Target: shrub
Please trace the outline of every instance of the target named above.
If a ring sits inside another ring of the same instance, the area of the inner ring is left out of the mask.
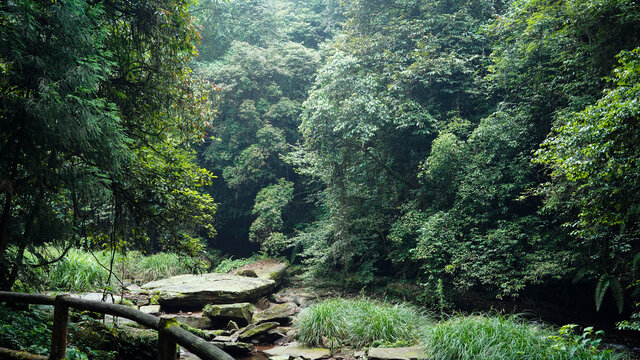
[[[458,360],[485,359],[499,360],[504,359],[556,360],[571,359],[617,359],[622,358],[622,354],[616,354],[609,350],[601,351],[597,349],[598,341],[590,337],[590,331],[580,336],[573,335],[564,326],[559,334],[548,328],[537,324],[528,323],[517,317],[489,316],[474,315],[454,317],[426,329],[423,340],[427,358],[443,360],[454,359]]]
[[[246,265],[256,262],[265,257],[261,255],[254,255],[250,258],[238,259],[233,259],[232,257],[222,260],[215,268],[212,272],[221,273],[227,273],[231,271]]]
[[[337,343],[359,347],[370,345],[375,342],[379,344],[386,344],[401,343],[412,344],[418,339],[421,327],[430,322],[427,318],[418,312],[415,308],[405,305],[382,303],[364,298],[354,300],[338,299],[327,300],[305,309],[298,317],[295,324],[298,330],[298,340],[309,346],[319,346],[323,344],[323,337]]]

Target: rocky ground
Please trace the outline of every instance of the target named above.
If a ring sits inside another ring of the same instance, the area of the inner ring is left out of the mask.
[[[131,284],[121,298],[116,297],[109,300],[134,306],[144,312],[161,317],[175,318],[189,330],[224,350],[237,359],[246,360],[282,360],[355,359],[359,358],[380,359],[417,359],[420,353],[419,348],[371,349],[368,353],[346,349],[332,349],[328,340],[325,348],[306,348],[295,341],[295,331],[292,326],[295,316],[304,308],[324,297],[332,295],[330,291],[319,292],[306,290],[297,283],[293,275],[287,276],[287,286],[282,286],[282,281],[287,273],[287,263],[272,260],[264,260],[235,270],[228,274],[181,275],[156,281],[139,286]],[[121,326],[137,326],[127,319],[112,319]],[[182,348],[180,359],[199,359]],[[88,299],[93,295],[82,295]]]

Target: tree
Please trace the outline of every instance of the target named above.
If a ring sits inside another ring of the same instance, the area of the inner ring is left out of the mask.
[[[605,291],[611,287],[621,312],[624,298],[618,281],[629,284],[634,280],[634,256],[640,252],[640,228],[638,206],[640,186],[640,172],[637,165],[640,155],[637,144],[640,139],[640,103],[640,47],[630,51],[623,51],[618,56],[621,65],[614,70],[614,76],[609,80],[616,84],[614,88],[606,90],[602,98],[582,111],[569,114],[555,125],[552,133],[543,144],[538,153],[537,161],[548,166],[551,171],[551,181],[539,190],[546,196],[547,205],[560,208],[572,215],[565,224],[578,240],[583,252],[590,255],[584,258],[579,267],[600,277],[596,294],[596,304],[599,309]]]
[[[194,166],[190,146],[204,135],[204,121],[210,117],[208,90],[189,77],[188,59],[195,54],[196,31],[187,12],[188,2],[169,1],[90,4],[82,0],[67,0],[45,3],[26,0],[3,4],[0,36],[1,108],[0,147],[8,155],[0,161],[3,175],[0,199],[3,205],[0,229],[1,287],[9,290],[23,268],[24,255],[27,250],[39,257],[39,263],[28,266],[44,266],[52,261],[36,250],[41,246],[107,246],[114,249],[124,246],[146,247],[146,240],[164,239],[164,246],[198,249],[197,238],[209,225],[214,207],[211,197],[198,192],[198,188],[209,181],[211,174]]]

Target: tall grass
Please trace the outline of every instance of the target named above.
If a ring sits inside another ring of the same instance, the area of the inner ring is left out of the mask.
[[[79,292],[93,291],[119,285],[117,279],[142,283],[170,276],[201,271],[203,267],[201,260],[194,258],[173,253],[160,253],[147,256],[137,251],[130,251],[125,254],[115,253],[113,268],[114,275],[108,284],[111,255],[110,251],[102,251],[88,252],[76,249],[70,249],[63,259],[49,267],[48,271],[41,273],[41,288],[48,290]],[[43,249],[52,257],[60,255],[60,249]]]
[[[427,359],[449,360],[486,359],[492,360],[513,359],[543,360],[596,359],[621,359],[622,355],[607,351],[598,351],[590,340],[582,341],[575,338],[557,336],[557,332],[543,326],[526,322],[514,316],[507,317],[497,316],[476,315],[454,317],[426,329],[423,339]]]
[[[264,258],[262,255],[257,254],[247,258],[239,259],[227,258],[223,260],[214,268],[213,272],[220,273],[227,273],[231,271],[241,267],[258,261]]]
[[[298,333],[298,340],[309,346],[321,346],[324,338],[346,345],[361,347],[377,342],[392,344],[400,342],[412,345],[419,337],[421,327],[430,322],[427,318],[418,312],[415,308],[404,305],[396,305],[378,302],[364,298],[354,300],[340,299],[326,300],[304,310],[298,317],[295,323]]]

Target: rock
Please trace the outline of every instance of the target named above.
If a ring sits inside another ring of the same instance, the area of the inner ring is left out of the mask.
[[[258,312],[253,315],[253,322],[257,323],[269,321],[277,321],[282,324],[286,324],[289,323],[289,317],[297,313],[299,309],[297,305],[291,302],[289,303],[277,304],[272,306],[264,311]]]
[[[206,330],[207,329],[213,329],[213,324],[211,320],[206,316],[194,315],[190,316],[186,315],[172,314],[165,314],[160,317],[164,318],[168,318],[175,319],[179,322],[187,325],[194,328]]]
[[[282,346],[290,343],[294,340],[290,337],[285,335],[285,336],[280,338],[275,341],[274,340],[274,345],[278,346]]]
[[[269,360],[289,360],[289,356],[269,356]]]
[[[143,289],[156,293],[158,302],[163,308],[189,310],[201,309],[205,304],[219,304],[243,302],[256,299],[272,291],[276,285],[276,280],[252,278],[228,274],[209,273],[201,275],[180,275],[155,281],[142,285]],[[151,299],[157,299],[153,295]]]
[[[245,269],[237,272],[238,275],[247,277],[258,278],[258,276],[254,270],[249,269]]]
[[[340,346],[340,342],[337,340],[328,338],[324,336],[321,337],[323,347],[327,348],[332,349],[338,348]]]
[[[241,330],[238,334],[238,339],[243,340],[250,339],[266,332],[279,326],[279,323],[275,322],[267,322],[256,325],[257,324],[252,324]]]
[[[282,356],[288,358],[294,357],[292,358],[300,357],[307,360],[315,360],[319,359],[328,358],[332,355],[329,349],[319,348],[306,348],[296,342],[294,342],[286,346],[277,346],[271,349],[263,351],[273,359],[273,357]]]
[[[256,274],[257,278],[279,281],[284,275],[289,265],[288,263],[273,259],[268,259],[264,260],[261,260],[254,263],[248,264],[237,269],[236,268],[236,273],[242,273],[249,270]]]
[[[260,336],[260,340],[266,343],[270,344],[274,344],[282,339],[286,338],[286,335],[278,330],[279,329],[273,329],[268,331],[267,332],[267,333]],[[287,342],[280,342],[280,345],[291,342],[289,341],[285,341]]]
[[[252,352],[254,348],[252,344],[240,342],[221,342],[216,340],[209,342],[224,351],[232,355],[239,355],[248,354]]]
[[[239,326],[238,325],[235,321],[231,320],[227,323],[226,329],[230,331],[236,330],[239,330]]]
[[[143,289],[138,285],[134,283],[131,284],[126,286],[125,289],[128,291],[139,291]]]
[[[246,303],[225,304],[227,305],[207,304],[203,310],[204,315],[208,317],[212,321],[217,324],[228,324],[229,320],[236,321],[242,325],[246,325],[250,323],[253,316],[254,309],[252,304],[244,302]]]
[[[366,352],[364,351],[355,351],[353,354],[354,357],[357,358],[364,358],[366,354]]]
[[[158,305],[148,305],[144,306],[140,306],[138,310],[148,314],[156,315],[160,313],[160,306]]]
[[[393,360],[415,360],[423,357],[422,354],[423,354],[421,346],[412,346],[414,347],[392,348],[373,348],[369,349],[368,354],[368,359]]]
[[[234,338],[230,337],[232,336],[216,335],[214,339],[213,339],[214,341],[223,342],[234,342]],[[236,338],[235,340],[237,340]]]

